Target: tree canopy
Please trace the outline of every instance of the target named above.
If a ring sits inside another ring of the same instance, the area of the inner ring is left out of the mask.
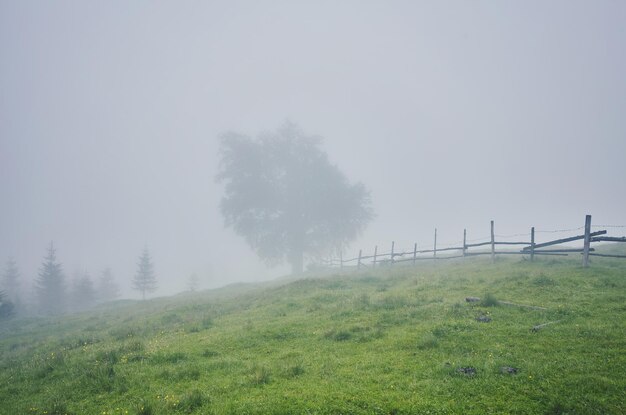
[[[304,258],[315,258],[340,248],[357,237],[373,217],[368,191],[362,183],[351,184],[338,167],[330,162],[326,153],[320,149],[321,138],[304,134],[297,126],[287,122],[275,132],[262,134],[256,139],[237,133],[232,132],[221,135],[220,149],[221,161],[217,181],[225,183],[225,194],[221,202],[221,210],[227,225],[244,238],[260,257],[270,264],[276,264],[286,261],[291,264],[294,273],[302,272]]]

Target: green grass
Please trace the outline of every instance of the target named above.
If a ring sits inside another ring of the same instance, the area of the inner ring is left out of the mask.
[[[580,269],[579,261],[544,259],[534,263],[506,258],[492,263],[477,259],[441,264],[390,268],[278,281],[266,284],[242,285],[207,292],[139,302],[120,302],[82,314],[62,318],[15,320],[0,324],[0,413],[5,414],[478,414],[618,414],[626,412],[626,260],[595,259],[590,269]],[[542,310],[501,304],[499,301],[546,308]],[[465,303],[466,296],[481,296],[483,303]],[[489,316],[489,322],[476,321],[478,316]],[[554,321],[534,332],[533,326]]]

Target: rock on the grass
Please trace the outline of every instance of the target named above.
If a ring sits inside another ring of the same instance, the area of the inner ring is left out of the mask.
[[[479,302],[480,300],[480,298],[478,297],[467,297],[466,296],[465,301],[470,303],[475,302]]]
[[[472,367],[459,367],[461,368],[457,368],[457,372],[463,374],[467,376],[472,376],[476,375],[477,371],[476,368]]]
[[[491,317],[484,315],[479,315],[481,316],[476,317],[476,321],[486,323],[491,322]]]
[[[503,374],[516,374],[519,372],[519,368],[518,368],[506,366],[500,368],[500,372]]]

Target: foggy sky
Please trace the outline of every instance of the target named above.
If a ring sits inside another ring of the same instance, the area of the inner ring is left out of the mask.
[[[51,239],[69,277],[78,268],[96,277],[108,265],[127,294],[137,261],[144,245],[152,252],[161,294],[184,289],[190,273],[198,273],[204,287],[245,280],[257,280],[286,273],[286,267],[267,269],[233,231],[225,228],[218,208],[222,188],[216,183],[218,134],[232,130],[251,135],[275,129],[289,118],[307,133],[321,135],[331,160],[353,181],[362,181],[370,190],[377,218],[346,254],[395,241],[401,250],[415,243],[430,245],[435,226],[440,244],[459,242],[466,227],[469,238],[489,236],[489,220],[495,220],[497,234],[526,233],[531,226],[548,230],[582,226],[585,213],[594,214],[594,224],[626,224],[626,3],[617,1],[429,1],[217,1],[135,2],[0,1],[0,262],[13,255],[26,279],[34,278]]]

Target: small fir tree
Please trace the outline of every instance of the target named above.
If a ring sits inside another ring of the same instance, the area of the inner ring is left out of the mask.
[[[94,305],[96,295],[93,283],[90,277],[86,272],[83,275],[74,280],[72,295],[72,309],[75,311],[83,311],[88,309]]]
[[[13,258],[9,258],[6,263],[4,272],[3,272],[1,284],[6,296],[6,300],[9,300],[16,304],[19,303],[19,284],[20,274],[16,262]]]
[[[56,259],[56,251],[52,242],[48,249],[48,253],[45,257],[39,272],[39,277],[36,281],[35,287],[38,301],[39,312],[48,315],[54,315],[63,313],[65,306],[65,298],[66,294],[64,278],[62,266]]]
[[[4,291],[0,290],[0,319],[2,319],[10,317],[14,314],[14,304],[9,300],[8,299],[6,294]]]
[[[138,268],[137,272],[133,280],[133,288],[141,292],[142,294],[142,299],[145,300],[146,293],[150,293],[155,291],[157,287],[156,276],[155,278],[154,267],[150,254],[147,248],[144,248],[143,252],[139,259]]]
[[[100,302],[105,302],[112,301],[118,298],[120,293],[119,287],[115,281],[111,269],[107,267],[107,268],[102,271],[100,278],[98,282],[98,298]]]

